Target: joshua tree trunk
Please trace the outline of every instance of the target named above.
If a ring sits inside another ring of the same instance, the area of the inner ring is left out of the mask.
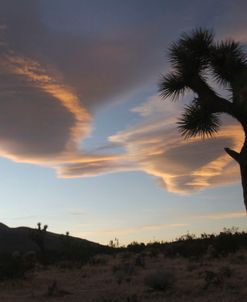
[[[240,152],[240,153],[228,148],[225,148],[225,150],[231,157],[237,161],[240,167],[241,178],[243,191],[243,195],[246,212],[247,215],[247,138],[245,135],[245,140],[242,148]]]
[[[241,175],[242,184],[243,190],[243,194],[246,211],[247,213],[247,138],[245,135],[245,141],[240,153],[239,160]]]
[[[240,166],[241,176],[243,191],[244,202],[246,210],[246,215],[247,213],[247,158],[244,159],[244,160],[240,162]]]

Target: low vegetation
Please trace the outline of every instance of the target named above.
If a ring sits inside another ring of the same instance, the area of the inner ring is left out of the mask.
[[[173,271],[161,270],[160,269],[158,270],[149,272],[146,276],[145,279],[145,285],[149,288],[155,291],[167,291],[173,288],[174,286],[175,281],[174,274],[171,272]]]
[[[10,292],[12,298],[5,301],[44,301],[51,296],[54,301],[63,297],[64,301],[104,301],[127,302],[164,301],[168,300],[172,302],[183,301],[213,301],[217,299],[221,299],[227,302],[240,301],[245,301],[246,293],[245,281],[247,277],[247,233],[232,228],[223,230],[220,234],[203,234],[199,237],[187,234],[170,243],[156,242],[147,244],[134,242],[126,247],[113,246],[102,249],[77,249],[69,235],[61,235],[64,248],[58,253],[45,248],[41,250],[24,252],[15,251],[11,253],[0,253],[0,298],[2,302],[5,297],[10,297]],[[45,263],[44,259],[43,250],[45,250]]]

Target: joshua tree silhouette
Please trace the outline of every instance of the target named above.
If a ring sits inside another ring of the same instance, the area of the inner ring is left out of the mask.
[[[227,148],[224,149],[240,166],[244,200],[246,211],[247,209],[247,60],[246,55],[238,42],[230,40],[215,42],[213,32],[205,29],[197,29],[188,34],[184,33],[177,42],[172,43],[169,52],[169,57],[173,70],[162,77],[159,88],[160,93],[163,98],[169,97],[174,100],[183,95],[186,90],[190,90],[194,92],[196,96],[192,101],[190,105],[186,106],[184,112],[178,122],[178,128],[182,135],[187,138],[199,135],[203,137],[214,135],[218,130],[220,126],[219,114],[225,113],[236,119],[241,125],[245,135],[245,140],[240,152]],[[207,79],[210,74],[217,84],[221,85],[230,91],[231,96],[228,98],[223,98],[209,85]]]
[[[46,259],[46,255],[45,240],[46,235],[48,227],[48,225],[44,225],[42,230],[41,226],[41,222],[37,223],[38,228],[33,230],[32,231],[30,235],[31,241],[32,239],[34,243],[35,242],[39,249],[41,254],[41,259],[45,264]]]

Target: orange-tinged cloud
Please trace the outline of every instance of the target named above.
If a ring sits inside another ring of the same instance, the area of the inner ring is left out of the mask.
[[[178,113],[176,106],[174,112],[170,111],[171,116],[164,120],[162,116],[146,120],[146,114],[143,122],[134,127],[109,137],[109,141],[125,148],[125,152],[96,162],[76,163],[67,164],[58,169],[59,177],[82,177],[93,176],[108,173],[128,171],[141,171],[156,177],[161,185],[171,192],[182,194],[186,194],[209,187],[231,183],[239,181],[239,170],[238,166],[224,151],[224,147],[232,147],[239,150],[243,142],[243,134],[240,126],[231,122],[222,127],[216,137],[202,140],[198,137],[188,140],[183,140],[177,131],[174,124],[174,115]]]
[[[224,212],[222,213],[213,213],[205,215],[199,215],[195,218],[199,219],[202,219],[217,220],[232,219],[246,217],[246,212]]]
[[[235,124],[228,124],[218,133],[217,138],[207,139],[203,141],[199,138],[195,138],[185,141],[180,137],[174,125],[177,112],[177,105],[171,105],[166,112],[160,105],[160,99],[156,97],[152,98],[142,105],[131,110],[143,116],[143,122],[130,129],[109,137],[109,141],[117,144],[125,148],[125,152],[118,154],[88,154],[79,148],[79,141],[90,134],[92,117],[80,101],[76,93],[69,87],[63,83],[61,77],[52,70],[42,67],[37,61],[12,54],[5,57],[1,64],[7,73],[23,78],[33,87],[52,97],[58,103],[73,117],[66,142],[61,150],[55,154],[42,157],[35,154],[21,154],[10,149],[4,149],[4,142],[0,154],[18,162],[26,162],[55,167],[58,177],[65,178],[86,177],[118,172],[135,171],[142,171],[158,178],[160,184],[169,191],[184,194],[205,188],[230,182],[236,181],[238,173],[236,166],[231,164],[231,158],[224,152],[223,148],[229,145],[237,149],[241,148],[243,137],[240,127]]]
[[[132,26],[125,32],[117,31],[108,38],[101,36],[102,32],[100,27],[98,33],[89,37],[83,30],[73,31],[56,30],[44,22],[40,1],[31,1],[19,7],[17,1],[8,1],[2,5],[1,20],[7,24],[0,24],[0,66],[2,70],[0,77],[0,112],[6,113],[1,115],[0,140],[0,155],[18,162],[25,162],[53,167],[57,171],[58,177],[68,178],[93,176],[116,172],[139,171],[152,175],[169,191],[183,194],[216,185],[231,183],[239,180],[238,167],[222,149],[226,146],[240,149],[242,141],[242,130],[232,122],[223,127],[216,138],[202,141],[198,138],[186,141],[181,138],[175,128],[177,113],[180,109],[179,105],[162,102],[157,96],[151,98],[146,102],[132,109],[133,114],[139,114],[141,122],[133,127],[109,137],[108,149],[110,154],[102,154],[95,151],[88,152],[81,147],[81,142],[92,133],[93,109],[114,99],[121,98],[132,90],[144,85],[163,71],[163,50],[178,31],[174,28],[174,33],[166,26],[156,27],[157,22],[151,22],[146,29],[146,13],[134,36]],[[235,16],[241,14],[241,23],[247,22],[243,11],[234,5],[228,12],[233,23],[237,20],[232,17],[232,9],[236,9]],[[245,42],[244,37],[245,31],[236,31],[235,25],[230,27],[234,36]],[[226,28],[227,18],[217,18],[224,32],[231,34]],[[122,152],[111,149],[113,143],[123,148]],[[170,20],[170,15],[165,18],[161,17],[160,22]],[[185,19],[182,27],[191,28]],[[177,11],[180,21],[184,16]],[[164,36],[164,28],[167,28]]]
[[[120,155],[88,154],[79,148],[80,139],[84,139],[91,133],[91,124],[92,118],[88,111],[83,106],[75,92],[69,87],[62,83],[61,78],[55,72],[51,73],[48,68],[43,68],[38,62],[31,59],[13,55],[6,55],[0,62],[6,73],[21,77],[28,81],[31,87],[35,87],[48,95],[52,96],[54,100],[59,102],[68,112],[72,114],[74,122],[69,130],[69,137],[63,149],[57,154],[50,156],[38,156],[35,153],[26,155],[20,154],[13,149],[11,150],[4,148],[4,143],[0,149],[1,155],[17,162],[25,162],[53,167],[56,169],[58,177],[72,178],[80,176],[93,176],[106,173],[120,171],[128,171],[133,170],[127,162]]]
[[[79,144],[81,140],[86,138],[90,134],[92,117],[80,101],[73,89],[62,83],[61,78],[54,71],[51,73],[48,68],[43,68],[38,62],[31,59],[12,55],[6,55],[0,62],[1,66],[6,73],[23,78],[28,81],[29,85],[38,89],[48,95],[52,96],[53,100],[61,104],[73,117],[73,122],[69,131],[69,135],[63,149],[56,153],[51,155],[37,155],[35,152],[30,154],[21,154],[15,151],[14,144],[9,145],[13,148],[8,148],[2,143],[0,149],[0,155],[17,162],[24,162],[52,167],[56,169],[58,177],[74,178],[80,176],[92,176],[107,173],[110,169],[113,172],[127,170],[132,170],[119,155],[89,154],[79,148]],[[35,117],[29,116],[30,120]],[[49,132],[45,134],[49,137]]]
[[[71,135],[71,139],[68,141],[67,148],[75,147],[74,144],[78,144],[79,138],[88,136],[91,130],[90,124],[92,119],[86,108],[83,107],[78,98],[76,94],[73,90],[62,83],[59,83],[55,76],[51,76],[48,71],[43,68],[39,63],[31,59],[17,56],[9,55],[4,58],[4,66],[8,72],[25,77],[34,83],[33,84],[48,94],[52,96],[62,104],[75,118],[75,122],[74,126],[70,129]]]
[[[143,171],[158,178],[161,185],[165,187],[168,191],[184,194],[209,187],[236,182],[239,181],[239,170],[238,166],[224,151],[224,147],[231,147],[240,150],[244,139],[241,127],[232,121],[224,126],[219,132],[216,137],[203,140],[198,137],[189,140],[185,140],[180,136],[175,127],[174,116],[177,116],[177,105],[170,105],[165,115],[161,114],[160,105],[161,100],[155,97],[131,111],[136,112],[143,116],[144,122],[131,129],[122,132],[110,137],[110,141],[121,144],[125,146],[127,155],[131,160],[136,162],[140,171]],[[173,111],[172,106],[175,106]]]
[[[117,229],[117,228],[112,229],[108,229],[102,230],[102,228],[98,230],[94,231],[86,232],[80,232],[76,235],[83,237],[88,236],[99,235],[99,234],[104,237],[106,235],[116,236],[120,236],[138,233],[143,232],[148,232],[161,230],[177,228],[183,228],[189,225],[190,224],[184,223],[173,223],[171,224],[156,224],[142,225],[130,227],[122,228]]]
[[[126,160],[121,156],[112,156],[104,157],[98,154],[98,158],[86,161],[74,160],[74,162],[70,163],[61,164],[57,169],[57,173],[58,177],[63,178],[68,178],[89,177],[96,176],[111,173],[121,172],[134,171],[136,170],[136,166],[130,161]]]

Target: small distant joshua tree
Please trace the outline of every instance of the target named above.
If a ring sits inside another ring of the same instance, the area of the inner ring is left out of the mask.
[[[229,148],[225,148],[226,153],[236,161],[240,167],[245,207],[247,211],[247,57],[240,44],[232,40],[228,40],[217,42],[214,41],[214,35],[211,30],[198,29],[189,34],[183,34],[179,40],[171,45],[169,52],[169,57],[173,70],[161,78],[160,91],[162,97],[174,100],[181,96],[188,90],[194,92],[195,96],[191,103],[185,107],[185,110],[178,122],[178,128],[183,136],[187,138],[198,135],[203,137],[214,135],[220,128],[220,121],[219,116],[223,113],[230,115],[240,123],[245,135],[245,140],[240,152],[238,152]],[[230,96],[227,98],[222,97],[215,89],[209,85],[208,80],[209,76],[218,84],[224,87]]]
[[[119,239],[118,238],[114,238],[114,240],[110,240],[109,245],[110,247],[114,248],[118,248],[119,246]]]
[[[72,240],[71,239],[69,231],[66,231],[65,235],[63,234],[61,234],[60,239],[63,246],[64,251],[67,255],[71,253]]]
[[[42,229],[41,226],[41,222],[37,223],[37,229],[32,231],[30,236],[33,242],[35,242],[39,249],[41,254],[42,260],[45,261],[46,256],[45,239],[48,227],[48,225],[44,225]]]

